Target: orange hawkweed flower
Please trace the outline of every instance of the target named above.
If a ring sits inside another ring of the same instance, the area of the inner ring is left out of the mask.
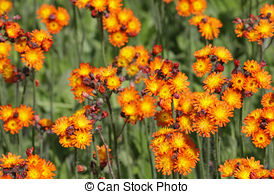
[[[272,138],[274,138],[274,121],[272,121],[268,123],[265,130],[267,134],[270,134],[268,135]]]
[[[46,39],[52,40],[52,37],[47,31],[43,30],[35,30],[31,33],[32,37],[31,40],[34,44],[35,43],[40,46],[42,45],[43,41],[48,40]]]
[[[121,31],[117,31],[117,32],[110,33],[109,36],[109,40],[112,45],[116,47],[121,47],[125,45],[128,41],[128,37],[126,33]]]
[[[118,11],[118,16],[119,22],[123,25],[127,25],[130,20],[131,20],[134,15],[132,10],[128,8],[123,8],[119,13]]]
[[[9,12],[12,8],[13,7],[13,3],[11,1],[7,0],[0,0],[0,15],[6,14],[9,13]]]
[[[190,173],[192,169],[190,168],[195,168],[196,164],[194,160],[188,157],[184,154],[183,153],[179,153],[177,156],[177,162],[176,160],[174,168],[177,170],[174,170],[180,174],[183,173],[184,177],[185,176],[189,173]]]
[[[247,120],[245,119],[244,123],[247,125],[243,126],[241,131],[242,133],[246,133],[246,135],[247,137],[252,136],[253,136],[255,132],[256,132],[260,129],[259,126],[258,120],[257,122],[255,119],[251,119]]]
[[[121,26],[121,24],[120,24],[116,14],[110,13],[108,17],[105,17],[104,15],[103,20],[103,25],[104,29],[108,30],[109,33],[116,32],[120,30]]]
[[[263,106],[264,107],[274,107],[274,93],[272,92],[273,93],[268,93],[264,94],[262,98],[261,103]],[[1,112],[0,114],[1,116]]]
[[[173,118],[172,117],[172,113],[169,111],[162,110],[162,111],[157,112],[155,116],[155,120],[157,120],[157,125],[160,126],[169,126],[173,124],[175,122]]]
[[[107,85],[108,89],[112,90],[116,90],[121,86],[121,82],[118,76],[110,76],[112,77],[108,77],[107,80]]]
[[[212,106],[209,110],[209,114],[211,118],[217,125],[221,127],[226,126],[226,124],[230,121],[229,118],[229,117],[233,117],[232,107],[230,107],[227,103],[223,101],[218,101],[220,102],[216,102],[214,106]]]
[[[79,130],[81,131],[76,131],[71,137],[73,146],[77,148],[84,149],[87,147],[85,146],[89,146],[92,138],[92,135],[90,131],[83,131]]]
[[[21,105],[20,107],[16,108],[16,112],[18,113],[18,117],[17,117],[20,122],[21,122],[23,126],[27,127],[33,123],[34,116],[33,114],[34,112],[31,107],[27,107],[26,105]]]
[[[269,16],[270,21],[274,22],[272,21],[274,21],[274,6],[273,4],[269,5],[270,4],[265,4],[260,10],[260,12],[264,17],[268,17]]]
[[[244,87],[246,80],[245,75],[243,73],[239,72],[236,74],[232,74],[231,83],[232,83],[232,87],[235,89],[242,90]]]
[[[223,93],[222,100],[224,101],[231,107],[240,109],[242,106],[242,93],[240,91],[229,88],[227,88]]]
[[[258,84],[258,87],[261,88],[270,89],[271,87],[271,74],[268,73],[270,72],[263,70],[260,71],[255,74],[255,78]]]
[[[194,52],[194,56],[197,58],[204,58],[210,56],[208,55],[212,55],[214,50],[211,44],[210,44],[208,45],[207,45],[201,49],[197,51]]]
[[[55,8],[53,5],[43,4],[37,11],[38,19],[42,19],[43,22],[45,22],[52,13],[55,12],[56,9]]]
[[[135,47],[131,46],[127,46],[123,47],[121,50],[120,48],[119,57],[125,58],[128,62],[131,62],[134,58],[136,54]]]
[[[139,95],[137,90],[133,87],[128,87],[130,88],[125,88],[123,92],[120,92],[117,98],[117,100],[120,106],[128,103],[134,101],[139,101],[140,97],[140,95]]]
[[[233,60],[233,58],[231,54],[228,49],[227,49],[224,47],[214,47],[213,50],[213,54],[217,56],[218,57],[218,61],[222,61],[222,62],[226,63],[232,60]]]
[[[154,96],[158,95],[158,93],[160,89],[164,83],[162,80],[158,80],[156,77],[158,76],[156,75],[152,75],[148,78],[150,79],[145,79],[144,81],[146,86],[145,91],[150,95],[156,95]]]
[[[177,0],[176,7],[177,13],[182,16],[187,17],[185,16],[190,16],[191,14],[191,5],[189,1],[190,0],[179,0],[178,2]]]
[[[244,24],[242,23],[238,23],[240,24],[237,24],[234,31],[237,36],[238,37],[242,37],[244,33]]]
[[[188,134],[193,131],[192,126],[192,121],[190,117],[191,116],[186,115],[182,115],[182,116],[177,118],[177,120],[180,126],[180,129]]]
[[[222,173],[222,177],[228,177],[233,176],[234,172],[235,171],[237,166],[237,162],[234,160],[229,159],[228,162],[226,159],[224,165],[220,165],[218,171]]]
[[[140,110],[139,114],[143,117],[150,117],[154,116],[155,112],[156,112],[156,108],[155,104],[156,100],[149,96],[144,96],[142,100],[139,105]]]
[[[254,134],[252,138],[252,142],[256,147],[263,148],[267,147],[267,144],[268,146],[271,142],[271,139],[268,133],[267,135],[263,130],[259,130],[255,133]]]
[[[221,28],[223,26],[221,22],[217,18],[209,17],[207,18],[207,22],[201,22],[199,25],[199,32],[200,32],[202,37],[205,37],[205,39],[212,40],[215,38],[217,38],[220,32],[219,28]]]
[[[265,38],[272,37],[274,32],[274,23],[264,19],[261,19],[259,22],[259,24],[255,26],[255,30],[260,34],[260,37]]]
[[[94,0],[90,1],[91,6],[93,6],[96,11],[103,12],[105,10],[108,3],[108,1],[106,0]]]
[[[7,41],[5,42],[0,42],[0,57],[6,57],[10,55],[11,48],[11,44]]]
[[[85,8],[86,7],[88,3],[90,3],[91,0],[76,0],[75,5],[79,8]]]
[[[179,72],[175,77],[167,81],[170,83],[171,87],[170,87],[173,91],[174,92],[181,93],[179,92],[184,92],[189,88],[187,87],[191,84],[187,81],[188,77],[184,74],[185,73]]]
[[[248,91],[256,93],[258,90],[258,84],[255,78],[249,77],[248,78],[247,76],[246,81],[244,84],[244,88],[247,92]]]
[[[61,7],[58,7],[57,11],[56,12],[56,20],[61,26],[65,26],[68,25],[70,18],[70,17],[66,9]]]
[[[11,133],[12,134],[18,133],[16,134],[18,134],[20,129],[22,129],[23,125],[19,120],[15,118],[12,118],[10,119],[4,123],[4,130]]]
[[[206,116],[203,116],[195,118],[194,123],[193,121],[193,125],[194,131],[195,131],[201,136],[206,137],[210,137],[210,134],[216,134],[214,133],[218,131],[217,125],[216,127],[215,122],[212,121],[212,119]]]
[[[52,20],[54,21],[50,21],[46,23],[46,26],[48,30],[51,34],[56,34],[60,32],[62,28],[62,24],[61,26],[57,21]]]
[[[121,4],[122,0],[108,0],[108,9],[110,12],[111,13],[117,13],[122,10],[121,9],[121,8],[123,4],[122,3]]]
[[[236,168],[236,171],[234,173],[234,177],[240,179],[250,179],[250,177],[251,169],[248,167],[242,165],[241,164],[237,170]]]
[[[132,17],[132,19],[128,22],[127,27],[126,33],[127,32],[129,34],[131,35],[129,36],[134,36],[138,34],[141,30],[141,23],[137,17]]]
[[[10,151],[7,155],[2,154],[2,158],[0,158],[0,167],[3,168],[13,168],[11,167],[18,165],[16,164],[20,164],[23,160],[24,162],[24,159],[21,159],[21,156],[16,156],[16,154],[12,154]]]
[[[73,116],[72,123],[73,121],[74,128],[81,130],[91,130],[93,126],[92,125],[92,121],[88,119],[85,115],[82,114],[80,115]]]
[[[15,39],[19,37],[19,36],[22,32],[23,31],[18,23],[14,22],[9,21],[11,22],[6,22],[5,25],[5,30],[7,34],[8,37],[12,39]]]
[[[259,64],[258,65],[257,61],[253,60],[249,61],[251,60],[246,60],[248,61],[244,62],[244,69],[252,74],[255,74],[261,70],[261,68]]]
[[[72,124],[72,122],[68,119],[70,118],[63,116],[65,117],[58,118],[55,122],[55,123],[52,128],[52,131],[58,135],[61,135],[62,136],[66,134],[66,132],[67,128],[71,126]]]
[[[98,155],[100,162],[100,166],[102,170],[107,164],[107,160],[108,160],[107,156],[107,152],[106,152],[108,150],[110,161],[112,164],[112,160],[111,160],[113,157],[110,152],[111,152],[111,148],[110,150],[108,146],[107,145],[107,150],[106,149],[104,145],[100,146],[97,145],[96,147]],[[93,158],[96,159],[97,159],[95,150],[93,153]]]
[[[205,90],[212,93],[216,91],[215,90],[223,85],[226,81],[225,82],[226,78],[223,76],[222,72],[217,73],[215,72],[211,74],[207,77],[206,78],[203,82],[205,85],[203,87]]]
[[[4,121],[4,122],[8,120],[9,118],[13,117],[13,116],[15,112],[15,111],[12,107],[12,106],[8,104],[9,105],[4,106],[0,106],[0,119]]]
[[[211,63],[209,58],[204,58],[206,59],[201,58],[203,59],[197,59],[197,60],[193,65],[192,67],[194,72],[195,72],[196,76],[201,77],[205,75],[205,74],[210,72],[212,68],[212,63]]]
[[[44,58],[45,58],[44,53],[40,48],[34,48],[36,49],[28,48],[24,51],[26,52],[21,54],[21,58],[22,62],[24,62],[27,67],[33,68],[39,71],[43,66]]]
[[[41,125],[45,130],[49,130],[53,125],[54,124],[50,119],[46,119],[44,118],[45,119],[40,119],[39,121],[39,125]]]
[[[203,13],[207,6],[207,4],[206,0],[190,0],[191,2],[191,10],[192,14],[197,15]]]

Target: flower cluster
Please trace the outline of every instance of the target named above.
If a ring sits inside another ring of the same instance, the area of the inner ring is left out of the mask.
[[[11,9],[12,9],[13,5],[13,3],[11,1],[7,0],[0,0],[0,15],[7,14],[8,14]]]
[[[219,19],[205,15],[195,15],[197,16],[193,16],[189,21],[190,24],[198,27],[199,31],[201,34],[201,36],[208,40],[213,40],[214,38],[218,38],[220,32],[219,28],[220,29],[223,25]]]
[[[228,161],[226,160],[224,164],[220,166],[218,170],[222,173],[222,177],[231,177],[233,176],[238,179],[257,179],[270,178],[268,177],[274,178],[274,169],[270,170],[265,169],[263,165],[262,164],[261,165],[259,160],[257,161],[256,162],[254,157],[250,157],[252,158],[242,158],[232,159],[234,160],[229,159]]]
[[[66,9],[61,7],[56,8],[55,6],[46,4],[43,4],[37,11],[38,19],[41,19],[42,22],[46,24],[47,30],[52,34],[56,34],[60,32],[64,26],[67,26],[69,22],[70,18],[70,17]]]
[[[215,47],[210,44],[197,51],[195,51],[194,55],[197,59],[195,63],[194,63],[192,67],[194,72],[196,76],[201,77],[207,74],[215,71],[217,72],[221,72],[225,69],[223,65],[227,63],[232,60],[233,60],[233,58],[230,52],[224,47]]]
[[[107,90],[112,91],[117,91],[120,86],[123,79],[118,76],[117,75],[117,68],[110,65],[105,68],[102,67],[98,68],[90,66],[89,63],[81,63],[79,68],[73,70],[69,79],[72,90],[76,100],[78,100],[80,103],[84,101],[87,97],[91,96],[95,96],[97,93],[101,94],[105,94]]]
[[[192,15],[190,14],[198,15],[202,14],[205,10],[207,6],[207,1],[205,0],[178,0],[176,4],[176,8],[177,12],[180,16],[182,16],[186,17]]]
[[[96,147],[98,155],[100,162],[100,168],[103,169],[104,169],[104,168],[107,164],[107,154],[106,149],[104,145],[100,146],[97,145]],[[111,159],[114,157],[110,154],[111,150],[111,149],[108,148],[108,147],[107,145],[108,150],[111,164],[112,162],[112,160]],[[93,158],[96,159],[97,159],[95,150],[93,153]]]
[[[271,87],[271,82],[272,78],[268,71],[265,70],[266,63],[263,61],[261,61],[260,65],[257,61],[253,60],[247,60],[244,64],[242,68],[238,60],[235,60],[234,63],[235,67],[232,72],[231,74],[232,74],[230,82],[231,87],[242,92],[246,97],[253,95],[253,93],[257,93],[259,88],[270,89]]]
[[[242,133],[245,133],[247,137],[251,136],[252,140],[252,142],[256,147],[263,148],[267,147],[271,142],[271,140],[274,136],[274,94],[273,92],[271,93],[266,93],[263,97],[261,102],[263,106],[263,108],[254,110],[249,114],[247,116],[244,120],[245,126],[242,127]]]
[[[0,120],[3,120],[4,124],[4,130],[11,133],[12,134],[19,133],[19,129],[20,130],[24,127],[29,127],[29,126],[34,124],[34,112],[31,107],[25,106],[27,105],[22,105],[19,107],[14,108],[10,105],[5,105],[7,106],[0,106]]]
[[[243,37],[248,39],[248,41],[253,42],[257,42],[258,44],[262,44],[264,40],[264,39],[273,37],[274,31],[274,7],[273,3],[272,5],[265,4],[260,10],[260,15],[256,17],[252,14],[246,19],[235,18],[234,23],[236,24],[235,31],[237,37]]]
[[[141,24],[138,18],[134,14],[132,10],[128,8],[123,8],[122,0],[71,0],[73,4],[80,8],[88,8],[91,12],[92,17],[98,17],[102,19],[102,24],[104,29],[108,31],[109,35],[109,41],[113,46],[117,47],[121,47],[125,45],[128,41],[128,37],[134,37],[138,35],[141,29]]]
[[[82,149],[86,149],[86,147],[90,145],[90,143],[92,140],[92,134],[91,132],[93,128],[93,121],[88,119],[86,115],[86,113],[90,111],[90,106],[86,106],[69,117],[64,116],[56,120],[52,128],[52,131],[58,135],[60,144],[64,147],[73,147]]]
[[[34,30],[31,32],[24,32],[20,25],[14,20],[20,19],[20,16],[15,16],[12,20],[6,16],[2,16],[0,20],[1,20],[0,25],[1,34],[0,39],[0,72],[4,77],[6,82],[9,83],[20,81],[29,75],[29,68],[35,69],[39,71],[42,67],[44,62],[44,52],[48,52],[52,45],[53,44],[52,37],[47,31],[43,30]],[[18,68],[13,65],[8,57],[12,47],[12,43],[16,51],[20,54],[22,63],[25,63],[26,68],[22,69]]]
[[[155,154],[155,167],[164,174],[171,175],[172,171],[177,172],[180,174],[186,175],[191,172],[192,168],[195,168],[197,161],[199,161],[199,152],[191,138],[184,133],[182,131],[164,127],[157,131],[153,133],[153,139],[150,146]]]
[[[33,148],[26,151],[27,155],[27,159],[22,159],[20,155],[18,156],[9,152],[7,155],[2,154],[2,158],[0,158],[0,178],[5,179],[52,179],[55,175],[54,170],[55,172],[56,168],[54,164],[49,161],[48,162],[44,159],[40,158],[39,156],[32,153],[33,149]]]

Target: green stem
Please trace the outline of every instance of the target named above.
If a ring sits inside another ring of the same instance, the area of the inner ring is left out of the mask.
[[[156,177],[156,171],[154,166],[155,166],[153,162],[153,158],[151,157],[152,155],[150,147],[150,139],[151,135],[149,134],[150,128],[150,123],[151,122],[147,121],[144,123],[146,124],[145,133],[147,140],[147,147],[148,151],[149,159],[151,170],[152,178],[155,179]]]
[[[240,139],[240,156],[243,157],[244,157],[244,152],[245,154],[244,149],[244,141],[243,137],[244,138],[242,133],[241,133],[243,118],[243,107],[239,110],[239,116],[238,127]],[[244,107],[244,98],[243,100],[243,105]]]
[[[198,147],[200,151],[200,160],[199,165],[200,175],[203,180],[205,178],[204,163],[203,150],[202,145],[202,141],[203,139],[198,135],[200,134],[196,134],[196,136]]]
[[[114,178],[115,180],[115,178],[112,167],[111,166],[110,157],[108,149],[108,147],[103,136],[101,132],[101,129],[97,130],[104,145],[106,151],[107,157],[107,164],[113,180]]]
[[[93,176],[97,176],[98,179],[101,174],[100,161],[100,160],[96,145],[95,139],[93,136],[93,149],[95,150],[96,156],[97,166],[96,164],[97,170],[97,174]],[[90,154],[93,155],[93,153]],[[91,171],[92,173],[92,170]]]
[[[78,162],[78,157],[77,148],[74,148],[74,164],[75,178],[78,179],[78,172],[77,168]]]
[[[218,167],[220,164],[220,146],[219,137],[219,133],[218,131],[215,135],[214,139],[215,143],[216,154],[215,157],[215,166],[216,178],[219,179],[220,177],[220,175],[218,171]]]
[[[101,42],[101,50],[104,67],[105,66],[107,65],[106,62],[105,50],[105,46],[104,33],[103,24],[102,19],[103,21],[103,16],[101,13],[100,16],[98,18],[98,26],[100,34]]]
[[[210,177],[210,152],[211,154],[210,145],[210,141],[211,139],[209,138],[204,139],[206,140],[205,143],[205,149],[206,147],[205,152],[205,161],[206,159],[205,164],[206,178],[209,179]]]
[[[32,72],[33,78],[32,76],[33,95],[33,109],[36,114],[37,114],[36,109],[36,90],[35,75],[35,69],[33,69]],[[33,152],[35,155],[35,128],[36,124],[35,122],[32,128],[32,142]]]
[[[116,164],[117,170],[117,177],[120,178],[120,167],[119,163],[118,150],[118,138],[115,124],[114,122],[112,108],[110,102],[110,97],[106,97],[106,101],[109,111],[111,123],[114,136],[114,151]]]

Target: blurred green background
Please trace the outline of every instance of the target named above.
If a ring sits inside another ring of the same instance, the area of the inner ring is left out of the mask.
[[[64,7],[68,10],[71,18],[70,23],[58,34],[54,36],[54,43],[51,49],[46,55],[44,67],[37,75],[40,85],[37,89],[37,113],[42,118],[50,118],[54,120],[62,116],[68,116],[82,106],[73,100],[73,95],[68,84],[68,78],[73,69],[78,67],[80,62],[87,62],[96,67],[103,65],[101,50],[100,36],[97,26],[97,20],[91,17],[89,11],[85,9],[80,10],[71,4],[70,0],[13,0],[14,7],[9,16],[18,14],[23,17],[19,22],[26,31],[31,31],[37,28],[46,29],[44,24],[37,19],[36,11],[42,4],[46,3]],[[138,36],[130,39],[128,45],[142,45],[150,51],[154,44],[160,44],[160,29],[162,24],[164,57],[180,63],[182,71],[186,73],[193,80],[191,84],[193,91],[202,91],[201,84],[202,79],[196,78],[193,74],[191,66],[194,61],[193,53],[204,46],[204,42],[196,28],[188,24],[188,19],[177,15],[174,2],[169,4],[163,4],[162,0],[127,0],[122,2],[126,7],[131,8],[142,23],[142,30]],[[232,55],[242,63],[248,59],[259,59],[259,49],[256,43],[251,43],[246,40],[237,38],[234,33],[234,26],[232,22],[235,17],[246,18],[251,13],[257,16],[260,8],[266,3],[274,2],[270,0],[208,0],[205,14],[216,17],[224,24],[218,39],[214,39],[214,45],[228,48]],[[148,148],[152,132],[158,129],[153,121],[146,120],[151,123],[149,132],[143,124],[127,125],[118,145],[119,158],[122,178],[143,178],[164,177],[159,173],[155,175],[155,169],[150,167],[151,152]],[[73,178],[72,162],[73,158],[73,149],[61,148],[56,135],[47,133],[44,143],[45,152],[43,157],[52,161],[57,166],[56,178]],[[239,156],[236,140],[231,137],[231,131],[238,119],[236,110],[236,115],[228,126],[222,129],[221,150],[221,161]],[[15,104],[15,85],[7,85],[0,76],[1,82],[1,94],[3,104]],[[246,100],[244,108],[244,117],[254,109],[260,107],[262,92]],[[248,138],[244,138],[247,156],[255,156],[257,160],[263,158],[263,150],[255,148]],[[273,55],[274,49],[273,44],[264,52],[264,59],[268,65],[266,69],[274,76]],[[93,150],[89,149],[79,151],[79,164],[88,166]],[[110,45],[106,37],[106,60],[109,64],[117,54],[119,50]],[[116,96],[112,97],[117,128],[121,129],[123,121],[120,117],[120,109],[116,101]],[[10,142],[9,151],[0,146],[0,153],[12,152],[18,154],[15,135],[7,137]],[[31,146],[31,129],[24,129],[24,142],[22,146],[22,151]],[[28,83],[26,100],[26,104],[32,105],[32,94],[31,83]],[[23,67],[18,55],[14,51],[10,58],[13,63]],[[234,66],[232,61],[225,66],[225,74],[229,75]],[[104,135],[111,149],[113,145],[110,141],[107,131],[103,130]],[[268,167],[274,168],[273,152],[269,152],[269,157],[273,156]],[[107,166],[101,175],[110,178]],[[105,130],[110,126],[107,118],[102,125]],[[197,171],[193,170],[187,178],[195,178]],[[90,178],[90,173],[80,174],[80,178]],[[96,144],[102,145],[97,134],[95,136]],[[164,14],[159,18],[159,9],[164,10]],[[37,134],[36,145],[39,145],[39,134]],[[106,31],[104,37],[108,36]],[[19,92],[23,90],[22,85]],[[0,144],[3,136],[2,132]]]

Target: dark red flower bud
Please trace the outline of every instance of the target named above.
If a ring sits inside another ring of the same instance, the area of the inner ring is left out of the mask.
[[[92,10],[91,12],[91,16],[95,18],[96,17],[98,16],[98,12],[96,10]]]
[[[107,117],[108,117],[108,112],[106,111],[102,111],[102,117],[103,119]]]
[[[260,63],[260,67],[263,68],[268,65],[266,63],[263,59]]]
[[[238,23],[242,23],[242,20],[241,19],[237,17],[237,19],[236,17],[233,21],[233,23],[238,24]]]
[[[175,97],[173,98],[179,99],[180,97],[181,96],[177,93],[176,92],[173,96]]]
[[[152,52],[153,55],[157,55],[162,52],[162,46],[160,45],[154,45]]]
[[[216,70],[219,72],[223,72],[224,70],[224,66],[220,64],[217,64]]]
[[[234,65],[235,67],[239,67],[240,65],[240,61],[236,59],[234,59]]]
[[[174,66],[175,69],[178,69],[180,64],[177,62],[175,62],[173,66]]]
[[[32,155],[33,153],[34,148],[32,146],[30,149],[29,147],[26,151],[26,154],[28,157]]]

